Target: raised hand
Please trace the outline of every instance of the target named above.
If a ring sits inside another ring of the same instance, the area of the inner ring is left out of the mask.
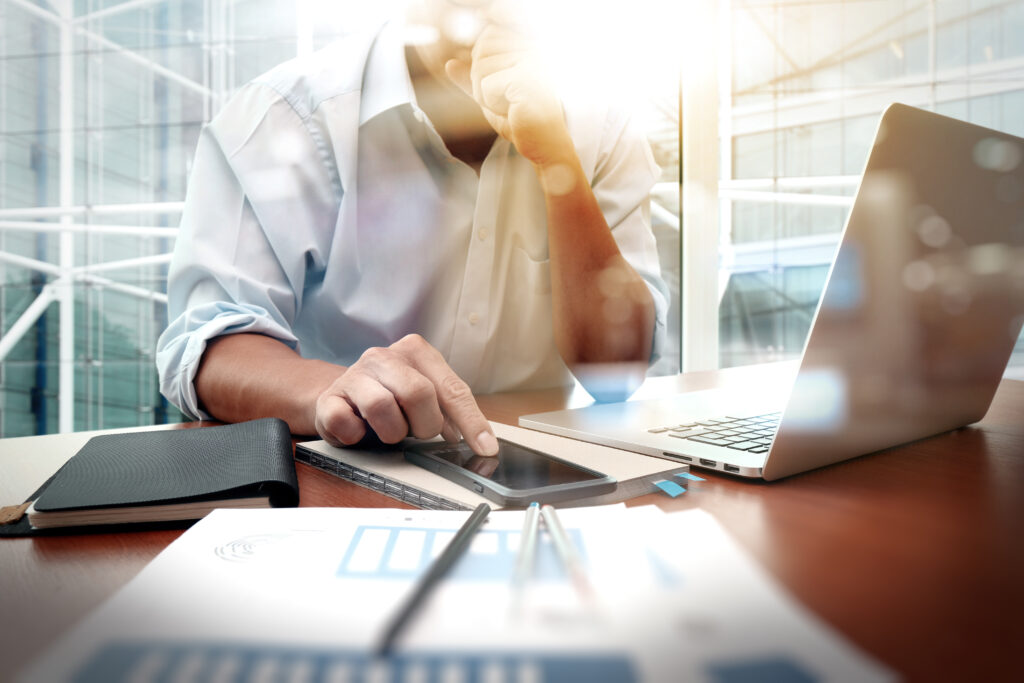
[[[561,160],[574,152],[564,118],[561,103],[547,77],[544,64],[530,40],[514,25],[492,22],[487,24],[476,40],[468,60],[460,58],[447,60],[445,70],[449,78],[479,104],[487,120],[497,133],[514,144],[520,154],[538,166]]]

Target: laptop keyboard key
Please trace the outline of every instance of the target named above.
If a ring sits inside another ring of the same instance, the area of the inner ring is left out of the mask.
[[[648,429],[648,431],[705,444],[756,453],[763,453],[768,451],[777,431],[781,416],[780,412],[744,417],[726,416]]]

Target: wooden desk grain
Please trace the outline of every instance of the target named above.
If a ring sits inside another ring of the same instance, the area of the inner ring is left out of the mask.
[[[631,505],[655,504],[669,511],[697,507],[712,513],[771,574],[822,620],[910,680],[1024,680],[1024,667],[1018,652],[1024,634],[1024,383],[1005,379],[985,420],[965,429],[769,484],[746,481],[711,473],[677,500],[654,494],[632,500]],[[126,583],[182,532],[148,532],[50,538],[0,540],[0,679],[4,680],[67,628]],[[395,507],[397,502],[299,463],[301,506]],[[776,381],[787,369],[769,367],[702,373],[648,383],[643,390],[647,395],[758,381]],[[480,397],[481,405],[490,418],[513,424],[520,414],[558,408],[579,399],[565,390]],[[0,459],[0,494],[9,491],[9,454]]]

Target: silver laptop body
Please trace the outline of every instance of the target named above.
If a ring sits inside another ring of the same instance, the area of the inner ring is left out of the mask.
[[[895,103],[884,112],[793,383],[767,391],[716,390],[686,393],[661,399],[614,403],[522,416],[521,426],[745,476],[773,480],[965,426],[981,419],[986,413],[1024,322],[1024,139]]]

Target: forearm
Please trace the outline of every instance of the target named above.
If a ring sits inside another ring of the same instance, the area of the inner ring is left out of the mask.
[[[256,334],[231,334],[211,340],[204,353],[195,381],[196,391],[203,408],[216,419],[227,422],[235,422],[264,417],[277,417],[286,421],[293,434],[315,434],[316,401],[318,396],[346,371],[344,367],[322,361],[303,358],[283,343],[270,337]]]
[[[648,361],[654,332],[655,313],[653,299],[644,281],[622,256],[573,150],[563,152],[558,159],[538,168],[546,199],[555,341],[566,364]]]

